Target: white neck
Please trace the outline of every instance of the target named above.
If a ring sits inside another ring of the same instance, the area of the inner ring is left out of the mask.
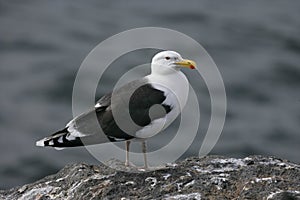
[[[168,74],[167,71],[163,71],[166,73],[157,73],[154,71],[149,75],[147,77],[150,83],[156,88],[162,90],[166,92],[166,88],[170,91],[175,94],[179,102],[180,106],[180,110],[182,111],[187,101],[189,90],[189,83],[185,75],[180,71],[174,70],[170,70]]]

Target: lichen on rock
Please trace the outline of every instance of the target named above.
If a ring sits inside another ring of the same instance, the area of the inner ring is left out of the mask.
[[[266,199],[270,200],[279,199],[300,199],[300,166],[291,162],[272,157],[255,156],[247,157],[243,159],[231,158],[227,158],[219,156],[209,156],[202,158],[189,158],[180,162],[166,165],[155,170],[136,173],[138,170],[133,168],[122,171],[110,168],[102,164],[98,165],[76,164],[68,165],[56,174],[48,176],[34,183],[4,191],[0,191],[0,199],[22,199],[26,200],[51,199]],[[122,169],[122,162],[114,160],[109,163]]]

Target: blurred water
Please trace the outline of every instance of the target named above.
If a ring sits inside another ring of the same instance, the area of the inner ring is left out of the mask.
[[[175,1],[152,2],[148,1],[93,1],[85,2],[76,0],[62,1],[56,0],[48,1],[34,0],[28,1],[0,0],[0,141],[0,190],[30,182],[55,172],[66,164],[72,162],[81,162],[98,163],[84,148],[59,151],[34,147],[35,140],[48,135],[64,126],[67,121],[71,119],[71,98],[73,82],[80,64],[90,50],[100,42],[112,35],[131,28],[146,26],[158,26],[178,30],[194,38],[206,48],[217,64],[224,80],[228,97],[228,109],[227,120],[221,138],[212,153],[230,156],[246,156],[252,154],[259,154],[279,156],[296,162],[300,161],[299,151],[300,97],[299,93],[300,81],[300,11],[300,2],[295,0],[285,1],[191,1],[187,2]],[[134,52],[124,56],[113,64],[117,67],[123,66],[122,70],[108,70],[99,88],[99,95],[109,91],[122,73],[134,66],[149,60],[156,50],[146,50],[139,52]],[[185,156],[194,155],[198,150],[209,120],[209,99],[205,85],[203,83],[196,86],[201,102],[201,127],[199,136]],[[150,140],[153,146],[160,147],[163,136]],[[190,80],[195,81],[192,73],[186,73]]]

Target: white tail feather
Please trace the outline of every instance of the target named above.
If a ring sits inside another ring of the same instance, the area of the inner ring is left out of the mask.
[[[60,147],[54,147],[55,150],[62,150],[66,148]]]

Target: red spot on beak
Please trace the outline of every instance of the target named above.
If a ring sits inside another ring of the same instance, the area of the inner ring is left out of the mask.
[[[195,66],[191,65],[190,64],[190,69],[195,69]]]

